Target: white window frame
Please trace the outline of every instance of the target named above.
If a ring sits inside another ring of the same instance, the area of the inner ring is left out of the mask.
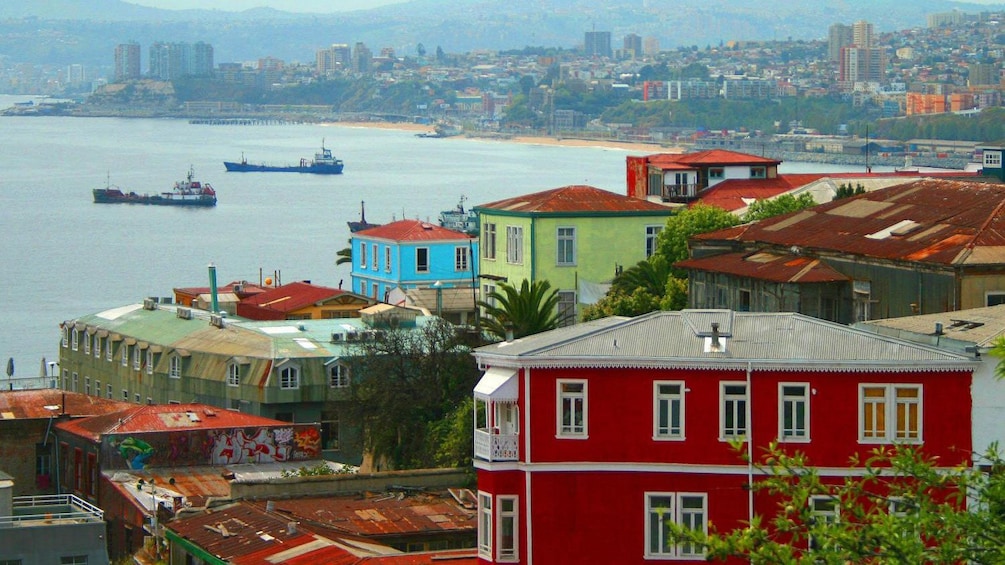
[[[431,271],[430,258],[430,249],[427,247],[415,247],[415,273],[428,273]],[[425,261],[424,268],[420,268],[420,251],[425,253]]]
[[[508,264],[523,264],[523,226],[514,226],[506,225],[506,235],[507,239],[506,248],[507,255],[506,260]]]
[[[720,422],[719,437],[720,441],[730,441],[746,437],[750,422],[750,414],[749,387],[745,381],[721,381],[720,386]],[[743,387],[744,391],[742,395],[726,392],[729,387]],[[733,426],[727,426],[727,416],[731,411],[733,415]],[[738,421],[741,414],[743,419],[743,426],[739,425]]]
[[[129,350],[130,346],[124,342],[120,348],[120,352],[121,362],[122,366],[127,367],[129,366]]]
[[[1002,151],[996,150],[984,150],[982,155],[983,159],[983,165],[988,167],[997,168],[1001,168],[1002,164]]]
[[[61,343],[63,348],[67,348],[69,345],[69,331],[65,326],[61,328]]]
[[[96,333],[93,339],[93,350],[95,358],[101,358],[101,352],[102,340],[100,336]]]
[[[73,328],[71,336],[71,348],[73,351],[77,351],[79,347],[79,329]]]
[[[904,383],[860,383],[858,395],[858,425],[859,443],[868,444],[889,444],[893,443],[916,444],[923,444],[923,388],[922,384]],[[883,397],[866,397],[866,389],[883,390]],[[866,430],[866,411],[872,412],[872,430]],[[917,391],[913,397],[899,397],[898,391]],[[883,418],[883,430],[879,429],[877,416],[882,413]],[[905,407],[903,423],[899,420],[901,406]],[[910,406],[915,406],[914,415],[911,414]],[[908,435],[911,425],[913,423],[913,431]],[[880,400],[884,406],[879,409]],[[900,431],[904,424],[904,432]]]
[[[686,390],[684,381],[654,381],[653,386],[653,441],[680,441],[685,439],[685,394]],[[665,403],[667,419],[665,423],[661,421],[661,407]],[[661,392],[661,387],[678,387],[677,392]],[[675,410],[677,414],[678,426],[674,427],[672,423]]]
[[[177,355],[172,355],[169,360],[169,369],[168,374],[169,378],[173,378],[177,379],[181,377],[181,357]]]
[[[493,528],[494,524],[493,515],[493,502],[491,494],[483,491],[478,491],[478,521],[477,544],[479,557],[491,561],[493,557]]]
[[[113,398],[113,385],[111,384],[107,384],[106,387],[106,395],[107,399],[112,400]]]
[[[132,365],[134,370],[141,370],[142,366],[142,350],[137,343],[137,345],[133,347],[133,363]]]
[[[85,332],[83,337],[84,353],[85,355],[89,355],[91,352],[91,342],[92,336]]]
[[[106,361],[111,362],[113,361],[113,342],[111,337],[106,338],[105,349],[106,355]]]
[[[647,225],[645,228],[645,255],[647,259],[656,253],[657,247],[658,236],[665,226],[662,225]]]
[[[588,439],[588,381],[584,379],[558,379],[556,383],[556,437],[563,439]],[[570,423],[565,423],[565,407],[567,403],[570,408]],[[575,419],[577,400],[581,423],[577,426]],[[566,385],[576,386],[580,384],[580,391],[565,390]]]
[[[576,266],[577,262],[577,239],[576,228],[572,226],[560,226],[556,228],[556,266]]]
[[[73,372],[72,375],[72,392],[78,392],[79,382],[79,376],[77,372]]]
[[[129,391],[126,389],[122,389],[122,399],[125,403],[129,401]]]
[[[812,390],[808,382],[779,382],[778,387],[778,441],[788,443],[805,443],[810,441],[810,409]],[[802,435],[798,433],[800,427],[796,421],[797,408],[799,403],[803,404]],[[786,429],[785,416],[791,404],[792,414],[792,424],[791,429]],[[787,393],[786,388],[803,387],[803,395],[798,395]]]
[[[230,362],[227,367],[227,385],[230,387],[240,387],[240,365],[235,362]]]
[[[372,251],[372,271],[379,271],[379,247],[377,243],[373,243],[371,247]]]
[[[470,262],[469,258],[468,247],[464,246],[455,246],[455,271],[461,272],[462,271],[466,272],[470,270]]]
[[[101,381],[95,378],[93,392],[94,390],[94,396],[101,398]]]
[[[349,368],[341,363],[334,363],[329,368],[329,386],[332,388],[345,388],[349,386]]]
[[[702,533],[708,533],[708,493],[686,492],[645,492],[645,544],[644,555],[646,559],[704,559],[705,552],[693,544],[676,544],[668,547],[664,525],[668,515],[672,523],[683,526],[701,520]],[[684,499],[701,499],[701,509],[696,513],[690,508],[684,508]],[[655,498],[668,499],[669,506],[653,506]],[[654,540],[658,547],[653,549]],[[654,526],[659,530],[654,532]],[[698,518],[693,517],[697,514]]]
[[[367,242],[359,242],[360,256],[360,269],[366,269],[367,265]]]
[[[495,500],[496,514],[496,530],[498,534],[498,542],[496,546],[496,562],[519,562],[519,497],[514,495],[498,495]],[[512,547],[505,547],[503,533],[506,527],[507,523],[512,532]],[[507,503],[511,503],[512,507],[509,511],[503,507]]]
[[[279,368],[278,376],[279,388],[282,390],[294,390],[300,388],[300,370],[298,366],[294,365],[290,365]]]
[[[89,376],[84,376],[84,394],[88,396],[92,395],[91,394],[91,380]]]
[[[153,374],[154,370],[154,354],[152,349],[148,349],[146,352],[146,370],[147,374]]]
[[[483,224],[483,229],[481,238],[482,252],[483,258],[489,260],[496,260],[497,227],[496,223],[487,222]]]
[[[385,272],[390,273],[392,270],[392,251],[391,246],[385,246]]]
[[[567,327],[575,324],[577,320],[577,294],[575,290],[560,290],[556,292],[560,300],[556,306],[558,317],[558,323],[559,327]]]

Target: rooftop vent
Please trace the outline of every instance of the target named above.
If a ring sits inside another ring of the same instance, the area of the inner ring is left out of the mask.
[[[215,327],[222,328],[224,327],[224,318],[219,315],[215,314],[210,316],[210,324]]]
[[[145,298],[143,304],[143,310],[157,310],[158,299],[156,298]]]
[[[724,338],[720,336],[719,329],[719,323],[715,322],[711,322],[711,335],[706,337],[704,351],[706,353],[721,353],[725,352],[725,343]]]
[[[188,308],[177,308],[176,314],[178,318],[188,320],[192,319],[192,311]]]

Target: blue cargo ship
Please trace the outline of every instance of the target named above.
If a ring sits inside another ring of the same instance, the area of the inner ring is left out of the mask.
[[[310,160],[303,158],[298,165],[276,166],[272,165],[248,163],[243,156],[240,162],[224,162],[227,172],[284,172],[326,174],[341,174],[343,170],[343,161],[334,157],[331,150],[324,147],[324,142],[320,151]]]

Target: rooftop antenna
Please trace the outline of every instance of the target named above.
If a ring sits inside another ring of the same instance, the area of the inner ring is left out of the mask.
[[[865,158],[866,172],[871,174],[871,168],[869,164],[869,127],[866,123],[865,147]]]

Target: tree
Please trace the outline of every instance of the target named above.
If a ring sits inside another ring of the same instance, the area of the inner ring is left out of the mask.
[[[542,280],[531,283],[524,278],[519,289],[505,282],[487,296],[486,300],[478,302],[486,316],[481,323],[483,328],[491,334],[505,340],[511,332],[513,339],[557,328],[560,320],[557,308],[559,300],[557,289],[552,289],[548,281]]]
[[[665,227],[658,236],[656,253],[664,258],[671,266],[675,263],[689,258],[688,241],[693,236],[734,226],[740,223],[740,218],[729,212],[720,208],[699,203],[669,218]],[[685,273],[676,273],[681,277]]]
[[[743,222],[752,222],[812,207],[818,205],[810,193],[802,193],[797,197],[790,194],[783,194],[774,198],[757,200],[750,205],[743,217]]]
[[[755,493],[765,493],[778,500],[774,516],[756,516],[741,528],[720,532],[710,525],[708,534],[671,525],[671,538],[677,543],[696,543],[705,548],[709,562],[739,557],[752,564],[941,563],[1005,563],[1005,472],[1005,463],[995,446],[978,462],[991,472],[968,466],[940,467],[938,459],[926,456],[918,446],[904,445],[874,449],[864,460],[852,459],[856,473],[839,481],[824,479],[801,452],[789,453],[772,443],[756,467],[762,477],[751,485]]]
[[[337,255],[336,266],[349,263],[350,265],[352,261],[352,250],[351,245],[337,251],[336,254]]]
[[[428,325],[414,329],[386,329],[378,338],[362,342],[355,346],[347,363],[350,368],[350,400],[343,409],[349,420],[361,423],[363,448],[375,461],[394,469],[433,467],[448,463],[463,465],[470,462],[472,441],[469,437],[455,438],[454,433],[471,435],[471,430],[458,428],[456,424],[458,407],[467,401],[479,375],[476,363],[454,327],[442,319],[434,319]]]
[[[866,191],[862,184],[858,183],[854,188],[854,190],[850,184],[843,184],[839,185],[832,200],[837,200],[865,193]]]

